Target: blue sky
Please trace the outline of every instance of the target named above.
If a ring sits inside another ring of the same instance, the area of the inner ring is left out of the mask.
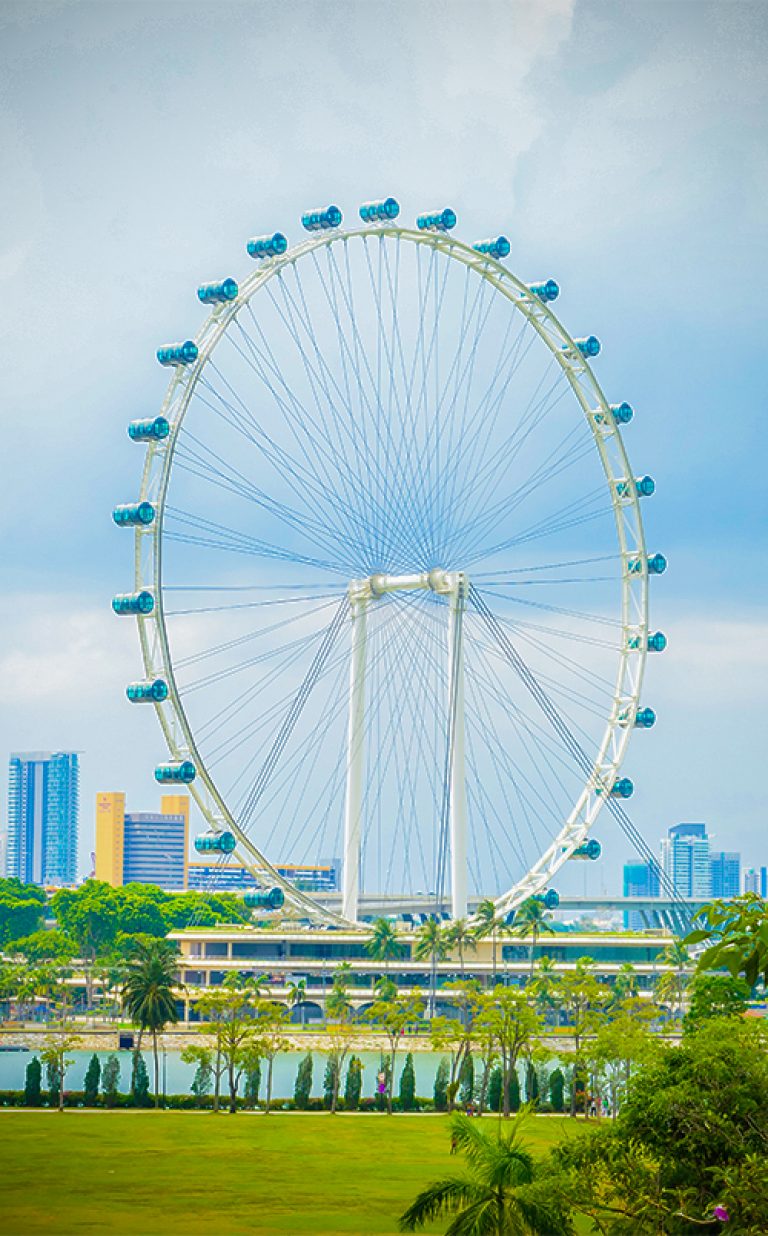
[[[678,819],[706,820],[722,847],[741,848],[748,863],[768,862],[764,787],[766,644],[765,636],[764,323],[768,11],[763,3],[508,1],[504,3],[294,3],[283,4],[5,4],[0,15],[0,156],[4,183],[0,259],[2,338],[4,597],[0,651],[1,751],[51,748],[83,750],[82,865],[87,866],[96,790],[125,788],[135,809],[153,810],[157,796],[150,772],[162,748],[152,718],[126,705],[122,688],[139,667],[135,631],[111,617],[108,598],[130,581],[131,548],[110,523],[110,507],[135,491],[139,462],[125,435],[126,420],[158,409],[167,377],[153,359],[157,344],[194,333],[202,318],[193,293],[202,278],[245,270],[244,238],[279,226],[296,237],[301,209],[330,200],[349,209],[379,193],[398,196],[406,217],[439,201],[455,206],[464,237],[504,231],[512,240],[511,268],[557,278],[564,292],[557,310],[575,334],[595,331],[604,343],[596,368],[603,385],[637,408],[629,442],[634,466],[655,476],[659,490],[646,511],[650,546],[667,554],[671,567],[654,589],[653,622],[669,634],[670,651],[651,665],[645,694],[660,722],[633,746],[626,767],[638,786],[631,814],[652,845]],[[603,824],[607,861],[589,878],[613,892],[629,848]]]

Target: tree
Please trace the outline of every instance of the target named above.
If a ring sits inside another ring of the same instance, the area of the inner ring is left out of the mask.
[[[41,1100],[41,1089],[42,1067],[40,1061],[37,1057],[33,1057],[26,1067],[25,1076],[24,1101],[26,1106],[40,1106]]]
[[[371,923],[371,933],[365,944],[366,950],[373,959],[384,962],[385,972],[388,972],[390,960],[396,959],[402,956],[404,946],[398,939],[395,924],[389,919],[380,916]]]
[[[445,986],[459,1006],[459,1017],[435,1017],[429,1029],[434,1052],[447,1052],[450,1066],[447,1087],[448,1111],[452,1110],[458,1091],[460,1074],[464,1061],[477,1037],[475,1021],[476,1013],[484,998],[476,980],[450,982]]]
[[[201,1108],[204,1098],[209,1094],[213,1078],[212,1053],[209,1048],[195,1044],[189,1046],[182,1051],[181,1058],[185,1063],[196,1063],[196,1069],[190,1089],[196,1100],[196,1105]]]
[[[504,930],[505,920],[497,915],[495,902],[491,899],[484,899],[477,907],[474,917],[474,932],[476,939],[481,940],[491,936],[492,944],[492,985],[496,985],[497,975],[497,943],[499,934]]]
[[[537,1008],[544,1016],[558,1007],[561,993],[561,984],[554,960],[547,956],[542,956],[535,967],[533,980],[529,983],[525,994],[529,994]]]
[[[542,933],[554,934],[554,929],[551,923],[551,915],[546,909],[542,900],[535,896],[529,898],[521,904],[516,913],[510,934],[523,939],[530,938],[530,959],[529,982],[533,982],[535,951],[538,940]]]
[[[155,1107],[159,1107],[159,1075],[158,1036],[168,1024],[176,1024],[179,1018],[176,1006],[175,988],[180,986],[176,974],[177,962],[175,952],[163,941],[136,942],[132,956],[127,964],[121,995],[122,1006],[134,1024],[151,1033],[153,1043]]]
[[[351,1050],[355,1037],[348,1021],[343,1020],[326,1026],[326,1040],[328,1055],[328,1062],[326,1072],[326,1078],[330,1083],[328,1094],[329,1100],[328,1105],[333,1115],[337,1109],[340,1086],[345,1064]]]
[[[465,950],[477,951],[477,939],[475,931],[466,918],[457,918],[452,921],[445,930],[446,939],[451,949],[455,948],[458,952],[459,956],[461,976],[463,981],[465,974]]]
[[[296,982],[289,982],[287,989],[287,998],[289,1006],[292,1011],[301,1003],[302,1007],[306,997],[307,984],[305,978],[301,978]],[[301,1012],[301,1024],[304,1025],[305,1017],[305,1010],[303,1006]]]
[[[459,1102],[465,1106],[472,1103],[474,1097],[475,1081],[475,1074],[473,1058],[470,1050],[465,1056],[461,1068],[459,1076]]]
[[[350,1059],[347,1072],[344,1096],[345,1109],[349,1111],[358,1110],[360,1101],[362,1086],[362,1063],[359,1057],[353,1055]]]
[[[74,941],[65,933],[59,930],[41,929],[14,941],[11,952],[22,956],[32,964],[47,961],[54,961],[64,964],[72,961],[77,953],[77,947]]]
[[[442,1057],[438,1064],[435,1075],[433,1092],[435,1107],[437,1111],[446,1111],[448,1106],[449,1063],[446,1057]]]
[[[387,1113],[392,1115],[392,1084],[397,1052],[401,1037],[409,1024],[419,1019],[423,1011],[424,1004],[420,994],[415,991],[408,995],[401,995],[392,984],[384,984],[379,987],[377,998],[369,1008],[366,1015],[369,1020],[379,1026],[387,1037],[390,1050],[390,1065],[386,1093]]]
[[[144,1058],[141,1052],[137,1047],[132,1054],[131,1089],[131,1094],[134,1106],[141,1107],[149,1106],[149,1077]]]
[[[761,1025],[732,1018],[705,1020],[694,1033],[684,1035],[679,1044],[653,1052],[633,1077],[631,1092],[614,1123],[596,1130],[590,1137],[570,1139],[558,1149],[557,1158],[568,1173],[562,1188],[573,1199],[576,1210],[592,1219],[596,1230],[604,1232],[666,1233],[673,1236],[700,1230],[714,1230],[714,1206],[722,1206],[729,1216],[728,1230],[745,1234],[763,1232],[768,1211],[768,1171],[765,1148],[768,1143],[768,1111],[763,1098],[768,1089],[768,1035]]]
[[[733,1017],[743,1017],[749,1006],[750,987],[743,979],[735,978],[728,974],[710,974],[702,973],[695,976],[689,988],[689,1009],[683,1021],[684,1030],[689,1031],[694,1029],[704,1021],[712,1018]]]
[[[401,1075],[399,1093],[401,1108],[404,1112],[413,1110],[415,1106],[415,1073],[414,1066],[413,1055],[410,1051],[406,1056],[405,1063]]]
[[[205,1020],[200,1031],[214,1037],[217,1067],[226,1075],[229,1089],[229,1112],[234,1115],[237,1110],[237,1096],[240,1082],[247,1060],[247,1052],[255,1050],[260,1054],[256,1013],[262,998],[259,980],[251,979],[243,982],[232,976],[218,988],[207,992],[198,1000],[198,1009]]]
[[[526,1103],[535,1107],[538,1103],[540,1089],[537,1072],[532,1059],[528,1058],[525,1063],[525,1097]]]
[[[567,1236],[573,1233],[569,1206],[540,1179],[530,1151],[524,1146],[517,1124],[504,1133],[487,1134],[481,1124],[457,1112],[451,1122],[452,1144],[467,1160],[468,1171],[464,1175],[447,1177],[428,1186],[400,1218],[400,1231],[413,1231],[449,1214],[457,1215],[447,1230],[446,1236]]]
[[[502,1105],[502,1086],[503,1082],[501,1069],[498,1065],[493,1068],[489,1079],[487,1099],[489,1109],[493,1112],[500,1112]]]
[[[45,1038],[40,1054],[41,1059],[47,1068],[51,1104],[57,1101],[60,1112],[64,1110],[64,1087],[66,1072],[73,1062],[68,1056],[69,1052],[80,1046],[81,1039],[70,1032],[66,1023],[64,1021]]]
[[[765,901],[755,893],[746,893],[727,902],[716,900],[702,910],[699,917],[706,925],[688,934],[685,944],[709,942],[709,946],[699,958],[697,964],[698,973],[725,967],[734,978],[743,976],[751,990],[761,977],[768,988],[768,908]]]
[[[301,1060],[298,1067],[294,1090],[294,1100],[297,1110],[308,1110],[312,1086],[313,1060],[311,1052],[308,1052]]]
[[[593,1071],[594,1079],[593,1088],[596,1092],[600,1089],[607,1088],[611,1111],[614,1120],[620,1107],[630,1095],[632,1078],[640,1066],[649,1059],[657,1044],[648,1026],[656,1011],[653,1006],[641,1006],[639,1001],[627,1001],[622,1011],[609,1022],[598,1026],[594,1038],[588,1044],[585,1057]]]
[[[247,1047],[244,1051],[244,1097],[246,1106],[254,1108],[258,1103],[261,1080],[261,1057],[258,1047]]]
[[[334,1096],[338,1094],[340,1079],[339,1075],[338,1062],[333,1056],[329,1055],[326,1062],[323,1083],[323,1092],[324,1106],[329,1110],[333,1110]]]
[[[0,947],[5,947],[37,931],[43,924],[45,897],[43,890],[33,885],[25,885],[15,878],[0,879]]]
[[[483,998],[477,1016],[477,1025],[480,1032],[494,1036],[500,1058],[502,1071],[503,1114],[506,1119],[510,1114],[510,1089],[513,1072],[516,1076],[517,1061],[523,1053],[529,1051],[535,1039],[539,1037],[543,1028],[540,1016],[529,1004],[522,992],[510,987],[499,985]]]
[[[347,973],[339,968],[334,977],[331,990],[326,998],[325,1005],[326,1018],[342,1023],[349,1023],[353,1010],[348,993],[348,978]]]
[[[290,1045],[282,1033],[289,1015],[286,1008],[274,1001],[259,997],[255,1003],[255,1033],[252,1044],[258,1051],[261,1058],[267,1062],[266,1092],[264,1114],[268,1115],[271,1109],[273,1071],[274,1061],[279,1053],[289,1050]]]
[[[102,1071],[102,1083],[104,1099],[107,1107],[113,1108],[117,1098],[120,1075],[120,1063],[116,1055],[110,1053],[105,1062]]]
[[[691,958],[685,943],[676,939],[672,944],[666,947],[661,956],[661,962],[668,968],[657,978],[655,990],[656,998],[662,1003],[669,1005],[673,1017],[682,1018],[687,980],[686,970],[691,964]]]
[[[437,975],[437,963],[445,960],[449,953],[449,945],[444,928],[438,919],[431,917],[423,923],[416,934],[416,940],[414,950],[414,957],[418,960],[430,959],[430,988],[429,1015],[432,1019],[435,1014]]]
[[[84,1102],[86,1106],[95,1106],[98,1099],[99,1087],[101,1079],[101,1066],[97,1054],[93,1053],[87,1068],[84,1080]]]
[[[563,975],[561,979],[561,995],[562,1005],[569,1014],[575,1050],[572,1054],[573,1074],[571,1088],[570,1115],[576,1116],[576,1097],[578,1089],[584,1062],[582,1048],[585,1034],[595,1030],[600,1020],[600,1010],[608,995],[608,991],[595,977],[593,972],[594,962],[591,957],[582,957],[577,961],[574,970]]]

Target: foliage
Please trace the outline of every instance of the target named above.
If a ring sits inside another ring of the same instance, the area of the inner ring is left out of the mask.
[[[412,1111],[415,1106],[415,1094],[416,1088],[413,1055],[410,1051],[406,1057],[400,1080],[399,1094],[401,1111],[405,1112]]]
[[[458,1096],[460,1104],[466,1105],[472,1102],[474,1097],[475,1083],[475,1072],[473,1058],[471,1052],[468,1052],[464,1058],[461,1067],[459,1075],[459,1091]]]
[[[725,967],[734,978],[742,974],[751,989],[761,977],[768,987],[768,909],[765,901],[755,893],[746,893],[729,901],[714,901],[700,912],[700,918],[704,920],[705,926],[690,933],[686,938],[686,944],[697,944],[708,941],[710,945],[699,958],[697,968],[700,973]]]
[[[353,1112],[359,1108],[362,1085],[362,1063],[359,1057],[352,1055],[349,1061],[345,1086],[344,1099],[345,1109]]]
[[[133,1051],[130,1094],[131,1093],[134,1105],[138,1107],[144,1107],[149,1105],[149,1076],[143,1056],[139,1049]]]
[[[501,1110],[502,1088],[503,1081],[501,1067],[497,1065],[492,1069],[489,1080],[487,1100],[489,1109],[493,1112],[498,1112]]]
[[[614,1124],[596,1131],[591,1138],[569,1142],[558,1151],[558,1159],[569,1175],[564,1188],[573,1199],[575,1208],[595,1221],[602,1232],[668,1233],[672,1236],[712,1226],[714,1206],[721,1204],[730,1215],[729,1232],[762,1233],[768,1209],[768,1174],[765,1151],[768,1144],[768,1113],[763,1097],[768,1089],[768,1037],[763,1027],[731,1018],[702,1021],[695,1033],[685,1035],[679,1045],[655,1051],[635,1074],[631,1091]]]
[[[749,985],[743,980],[727,974],[713,975],[702,973],[695,976],[689,988],[689,1009],[683,1021],[684,1030],[689,1031],[694,1029],[703,1021],[718,1017],[742,1017],[748,1008],[750,991]]]
[[[447,1057],[442,1057],[438,1064],[435,1075],[433,1093],[434,1097],[435,1109],[439,1111],[443,1111],[447,1110],[448,1104],[448,1097],[447,1090],[449,1082],[449,1063]]]
[[[299,1063],[294,1090],[294,1102],[298,1110],[308,1110],[312,1086],[313,1062],[312,1053],[308,1052]]]
[[[398,939],[395,924],[389,919],[381,917],[374,920],[371,926],[371,933],[365,944],[366,950],[373,959],[383,961],[387,969],[390,960],[396,959],[402,956],[404,946]]]
[[[101,1077],[101,1066],[97,1054],[93,1053],[88,1065],[84,1080],[84,1089],[83,1087],[84,1101],[86,1106],[95,1106],[97,1102]]]
[[[115,1054],[110,1054],[105,1061],[102,1071],[102,1084],[104,1099],[107,1107],[113,1107],[117,1099],[120,1076],[120,1062]]]
[[[504,1107],[502,1090],[503,1086],[503,1072],[501,1066],[496,1065],[491,1072],[488,1089],[488,1108],[493,1112],[501,1112]],[[507,1111],[514,1113],[520,1110],[521,1103],[520,1087],[517,1071],[513,1070],[509,1076],[507,1090]]]
[[[525,1102],[534,1106],[538,1103],[540,1089],[537,1072],[532,1060],[528,1059],[525,1063],[525,1076],[524,1080],[525,1088]]]
[[[43,924],[45,897],[43,890],[34,885],[25,884],[16,878],[0,878],[0,947],[13,943],[37,931]]]
[[[392,1114],[392,1083],[397,1052],[401,1037],[409,1025],[420,1018],[424,1005],[420,994],[415,990],[409,995],[400,994],[393,984],[386,983],[379,986],[377,998],[367,1011],[366,1017],[381,1029],[388,1039],[390,1051],[390,1064],[387,1084],[386,1099],[388,1114]]]
[[[531,942],[530,949],[529,982],[533,981],[534,973],[535,949],[538,940],[542,933],[555,934],[551,921],[552,916],[538,897],[530,897],[518,907],[509,935],[525,939],[530,937]]]
[[[549,1089],[550,1103],[553,1111],[559,1113],[563,1112],[565,1107],[564,1098],[565,1077],[562,1070],[558,1067],[553,1070],[549,1078]]]
[[[71,1033],[66,1023],[62,1022],[57,1026],[53,1027],[43,1042],[40,1054],[41,1060],[46,1066],[50,1094],[49,1099],[51,1105],[58,1104],[59,1109],[63,1111],[64,1086],[67,1069],[73,1063],[66,1054],[80,1045],[80,1039]]]
[[[333,1055],[329,1055],[324,1072],[323,1087],[323,1098],[324,1106],[329,1110],[334,1106],[334,1099],[338,1092],[339,1082],[339,1076],[338,1061]]]
[[[510,1116],[510,1090],[518,1059],[530,1050],[533,1043],[541,1034],[543,1027],[539,1014],[530,1006],[523,993],[514,988],[498,985],[492,992],[483,997],[477,1015],[477,1024],[482,1032],[493,1036],[500,1059],[502,1071],[502,1103],[504,1117]]]
[[[62,1079],[58,1061],[49,1057],[43,1057],[46,1071],[46,1084],[48,1091],[48,1102],[51,1107],[55,1106],[59,1107],[63,1107],[63,1092]]]
[[[258,1102],[261,1082],[261,1057],[259,1053],[248,1049],[245,1054],[244,1073],[244,1095],[246,1106],[255,1107]]]
[[[196,1044],[185,1047],[181,1054],[182,1061],[190,1064],[194,1063],[196,1067],[190,1089],[196,1100],[198,1106],[202,1106],[203,1101],[210,1092],[213,1076],[212,1052],[209,1048]]]
[[[452,1121],[452,1148],[466,1157],[468,1170],[464,1175],[443,1178],[424,1189],[400,1218],[400,1231],[413,1231],[446,1215],[457,1216],[446,1230],[446,1236],[569,1236],[573,1231],[568,1204],[559,1195],[549,1190],[536,1167],[531,1153],[523,1144],[517,1122],[510,1130],[493,1134],[484,1132],[480,1123],[456,1112]]]
[[[76,955],[77,950],[75,942],[62,931],[53,929],[39,929],[24,937],[15,940],[12,950],[14,954],[21,955],[30,962],[55,961],[65,963],[71,961]]]
[[[477,935],[475,929],[471,926],[466,918],[457,918],[452,920],[444,930],[447,943],[451,949],[456,949],[459,955],[461,974],[463,979],[465,972],[465,951],[468,949],[474,952],[477,947]]]
[[[27,1065],[25,1073],[24,1101],[26,1106],[39,1106],[41,1102],[41,1090],[42,1068],[40,1061],[36,1056]]]

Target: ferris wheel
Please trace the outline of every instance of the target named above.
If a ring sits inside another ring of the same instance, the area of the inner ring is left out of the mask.
[[[647,654],[667,645],[648,622],[649,580],[667,567],[663,555],[647,553],[640,504],[655,491],[653,479],[631,470],[621,432],[634,416],[629,403],[608,403],[591,368],[601,346],[594,335],[572,337],[551,310],[560,288],[552,278],[523,282],[505,264],[512,247],[503,235],[468,244],[455,238],[455,211],[438,209],[402,225],[399,203],[389,198],[364,204],[351,227],[334,204],[302,215],[306,236],[292,248],[280,231],[255,237],[245,247],[256,265],[241,282],[229,277],[201,284],[196,295],[211,310],[195,338],[161,347],[156,357],[172,374],[159,415],[131,422],[128,435],[147,449],[139,495],[112,512],[117,525],[135,528],[135,587],[113,598],[114,612],[137,618],[145,675],[127,687],[129,701],[155,707],[169,752],[154,771],[159,784],[188,787],[208,825],[196,849],[249,867],[259,889],[253,904],[289,904],[315,921],[357,922],[366,895],[424,898],[462,918],[472,895],[491,896],[504,914],[532,895],[557,901],[551,880],[567,860],[598,858],[601,846],[589,833],[606,800],[631,796],[632,781],[620,773],[630,736],[656,721],[640,697]],[[293,876],[330,858],[339,859],[343,895],[334,908],[301,890]]]

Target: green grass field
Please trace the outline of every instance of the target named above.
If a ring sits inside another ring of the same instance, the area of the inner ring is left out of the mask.
[[[462,1166],[460,1160],[450,1158],[446,1117],[240,1114],[234,1117],[192,1112],[7,1112],[0,1113],[0,1231],[20,1236],[122,1233],[132,1236],[225,1236],[281,1234],[323,1236],[395,1234],[398,1216],[426,1183]],[[541,1151],[575,1128],[566,1118],[531,1118],[524,1131],[532,1149]],[[426,1230],[444,1231],[445,1223]]]

